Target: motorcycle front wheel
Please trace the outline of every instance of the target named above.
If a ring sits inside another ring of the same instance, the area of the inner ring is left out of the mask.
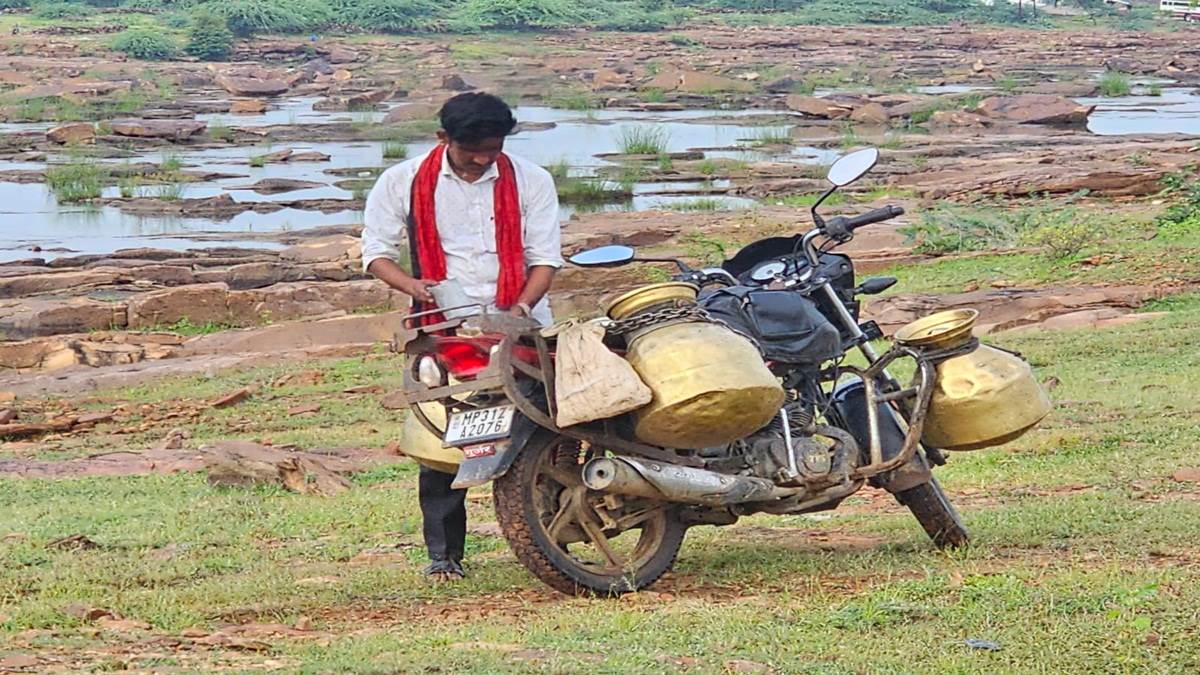
[[[894,494],[898,502],[907,507],[921,525],[934,544],[941,549],[949,549],[965,547],[969,544],[970,536],[957,511],[935,478],[926,483]]]
[[[687,531],[672,504],[646,499],[601,494],[587,489],[581,478],[581,466],[598,452],[582,450],[577,440],[547,433],[535,436],[519,455],[507,473],[495,481],[492,495],[499,526],[519,562],[543,582],[561,592],[574,595],[618,595],[650,586],[672,567]]]

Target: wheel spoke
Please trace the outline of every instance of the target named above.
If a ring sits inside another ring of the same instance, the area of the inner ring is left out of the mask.
[[[625,561],[612,547],[609,541],[605,536],[597,524],[589,517],[585,515],[581,518],[579,523],[592,542],[600,551],[608,561],[611,566],[618,569],[623,569]]]
[[[622,516],[617,521],[617,530],[622,531],[630,529],[644,522],[660,515],[664,510],[663,506],[650,507],[638,512]]]
[[[568,496],[563,502],[559,509],[552,518],[546,529],[551,539],[556,542],[561,544],[561,530],[572,522],[572,517],[576,502],[577,495],[577,491],[568,491]]]

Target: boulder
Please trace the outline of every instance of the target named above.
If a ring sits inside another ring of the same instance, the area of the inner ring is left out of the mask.
[[[442,103],[429,103],[417,102],[398,106],[389,111],[383,120],[383,124],[395,124],[421,120],[431,120],[436,119]]]
[[[346,98],[347,105],[351,108],[362,108],[376,105],[390,98],[395,90],[388,88],[354,94]]]
[[[50,129],[46,133],[47,139],[55,143],[61,144],[76,143],[83,143],[93,141],[96,135],[95,127],[90,123],[82,122],[61,125]]]
[[[880,104],[875,102],[871,102],[857,108],[851,113],[850,118],[852,121],[867,125],[887,125],[889,118],[888,111]]]
[[[85,288],[113,283],[118,276],[112,272],[97,270],[75,271],[69,271],[0,277],[0,298],[12,298],[30,296],[68,290]]]
[[[977,111],[988,117],[1021,124],[1034,124],[1076,126],[1086,125],[1088,117],[1095,107],[1078,104],[1073,100],[1062,97],[1042,94],[1023,94],[1015,96],[997,96],[988,98],[981,102]]]
[[[282,260],[304,263],[323,261],[334,261],[361,257],[361,247],[359,238],[346,235],[332,235],[332,236],[316,238],[282,250],[279,254]]]
[[[265,112],[268,107],[267,102],[259,99],[242,99],[234,101],[231,105],[229,112],[235,114],[259,114]]]
[[[230,289],[224,282],[184,286],[137,295],[128,300],[128,326],[137,329],[173,324],[185,319],[196,325],[227,322],[230,314],[225,303]]]
[[[851,107],[839,104],[829,100],[817,97],[793,94],[786,97],[785,104],[789,110],[799,112],[807,116],[828,119],[839,119],[847,117],[851,114]]]
[[[787,94],[791,93],[799,86],[803,84],[803,81],[792,76],[785,76],[773,80],[763,85],[763,89],[768,93],[783,94]]]
[[[206,129],[207,123],[202,121],[188,120],[162,120],[125,119],[114,120],[109,123],[113,133],[120,136],[170,139],[178,140],[195,136]]]
[[[251,190],[260,194],[272,195],[294,191],[314,188],[327,187],[326,183],[288,178],[264,178],[251,185],[231,187],[230,190]]]
[[[223,275],[227,284],[231,289],[242,290],[261,288],[285,281],[297,281],[305,276],[301,269],[278,263],[257,262],[236,265],[225,271]]]
[[[968,112],[954,110],[956,111],[937,111],[929,118],[928,125],[936,127],[981,127],[989,122],[989,119],[977,114]]]
[[[627,74],[624,74],[612,69],[600,68],[594,74],[592,80],[592,89],[595,91],[609,91],[622,90],[628,88],[629,84],[629,78]]]
[[[234,96],[253,97],[274,97],[285,93],[290,89],[290,85],[286,80],[279,78],[262,79],[246,77],[237,77],[225,75],[218,75],[215,80],[217,85]]]
[[[681,92],[701,94],[723,92],[741,92],[746,93],[755,91],[755,87],[752,83],[742,80],[703,72],[686,70],[680,72],[680,78],[676,90]]]
[[[337,64],[353,63],[359,59],[359,53],[351,49],[338,46],[330,48],[327,57],[328,63]]]
[[[477,87],[468,83],[459,74],[448,74],[443,76],[440,88],[446,90],[458,92],[470,91]]]
[[[107,303],[84,298],[75,298],[68,300],[27,300],[10,305],[0,306],[0,333],[10,339],[20,339],[32,337],[57,335],[69,333],[80,333],[124,327],[127,321],[126,305],[122,303]]]

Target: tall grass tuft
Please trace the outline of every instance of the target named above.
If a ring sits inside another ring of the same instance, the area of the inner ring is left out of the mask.
[[[669,139],[669,134],[665,129],[649,126],[623,127],[618,136],[618,146],[622,154],[633,155],[653,155],[658,156],[665,153]]]
[[[74,160],[70,163],[51,167],[46,172],[46,182],[60,202],[78,202],[99,198],[109,173],[102,165],[81,160]]]
[[[1101,95],[1107,97],[1120,97],[1130,95],[1132,89],[1129,76],[1127,74],[1117,71],[1107,71],[1100,79],[1098,83],[1098,89]]]

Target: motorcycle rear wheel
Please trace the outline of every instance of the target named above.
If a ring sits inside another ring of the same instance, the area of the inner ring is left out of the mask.
[[[619,595],[650,586],[672,567],[687,531],[672,504],[639,498],[622,498],[614,509],[612,500],[583,486],[580,468],[591,453],[583,453],[575,440],[547,433],[536,436],[522,451],[506,474],[494,482],[493,500],[499,526],[518,560],[544,583],[564,593],[574,595]]]
[[[935,545],[940,549],[953,549],[967,546],[970,541],[970,536],[957,511],[935,478],[926,483],[894,494],[898,502],[907,507],[921,525]]]

